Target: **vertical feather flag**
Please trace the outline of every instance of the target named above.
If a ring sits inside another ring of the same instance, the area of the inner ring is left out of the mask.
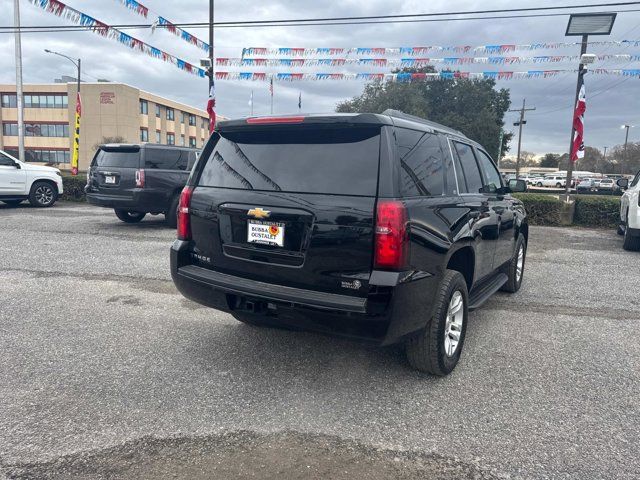
[[[585,86],[583,80],[580,90],[574,113],[573,122],[574,129],[575,131],[571,155],[571,161],[574,162],[584,157],[584,116],[586,109],[586,103]]]
[[[302,100],[301,91],[299,93],[298,104],[298,108],[301,112],[302,106]]]

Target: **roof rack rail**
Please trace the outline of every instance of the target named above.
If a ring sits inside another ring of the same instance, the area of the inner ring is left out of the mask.
[[[436,122],[431,121],[423,118],[405,113],[399,110],[391,109],[387,109],[381,113],[394,118],[397,118],[415,122],[427,125],[435,129],[454,134],[464,137],[466,137],[463,133],[457,130],[447,127]]]

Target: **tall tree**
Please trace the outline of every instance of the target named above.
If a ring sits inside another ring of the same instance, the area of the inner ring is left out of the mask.
[[[539,167],[550,168],[557,168],[559,164],[560,155],[552,153],[548,153],[541,159]]]
[[[504,124],[504,116],[510,105],[509,89],[496,89],[494,79],[474,80],[460,78],[455,80],[437,81],[401,82],[373,82],[366,85],[362,94],[338,104],[336,108],[336,112],[368,112],[379,113],[389,108],[400,110],[406,113],[422,117],[461,131],[470,138],[483,145],[492,156],[497,160],[500,131]],[[395,72],[412,73],[434,72],[433,66],[419,69],[410,69],[406,68]],[[510,131],[503,134],[503,154],[509,150],[509,143],[513,135]]]

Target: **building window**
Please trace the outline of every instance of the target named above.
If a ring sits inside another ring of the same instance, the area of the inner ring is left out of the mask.
[[[181,112],[181,123],[184,124],[185,122],[185,112]]]
[[[167,133],[167,144],[170,145],[175,145],[175,134],[173,133]]]
[[[140,141],[143,142],[148,142],[148,129],[144,128],[141,128],[140,131]]]
[[[175,119],[175,114],[174,109],[170,108],[167,108],[166,111],[166,119],[172,121]]]
[[[70,163],[70,150],[38,149],[27,148],[25,151],[25,158],[26,162],[37,163],[60,164],[66,164]],[[7,148],[6,152],[14,157],[18,158],[18,150],[15,148]]]
[[[160,105],[156,104],[156,117],[159,118],[161,117],[161,110]]]
[[[140,114],[148,115],[148,101],[144,100],[140,100]]]
[[[189,116],[189,125],[192,126],[196,126],[196,116],[191,114]]]
[[[69,128],[68,124],[57,124],[35,123],[24,123],[25,131],[25,136],[36,137],[69,137]],[[18,127],[17,123],[3,123],[3,135],[16,136],[18,135]]]
[[[196,148],[196,137],[191,137],[190,135],[189,140],[189,147],[194,148]]]
[[[3,123],[3,135],[6,136],[18,136],[18,124],[16,123]]]
[[[208,122],[209,124],[208,120],[204,119],[202,119],[202,124],[201,128],[204,129],[208,129]]]
[[[17,106],[17,96],[14,94],[2,94],[1,99],[1,106],[4,108],[16,108]]]
[[[161,132],[160,130],[156,130],[156,143],[159,144],[161,143]]]
[[[67,94],[38,94],[30,93],[28,94],[24,94],[24,108],[68,108],[68,99]],[[17,108],[17,98],[16,94],[2,94],[1,99],[1,106],[4,108]]]
[[[181,146],[185,146],[185,135],[181,135],[181,139],[180,144]]]

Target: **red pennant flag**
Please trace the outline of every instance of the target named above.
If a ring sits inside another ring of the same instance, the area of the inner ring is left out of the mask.
[[[574,162],[584,157],[584,114],[586,110],[586,102],[585,87],[583,83],[580,89],[578,100],[575,109],[573,121],[574,129],[575,131],[571,155],[571,161]]]

